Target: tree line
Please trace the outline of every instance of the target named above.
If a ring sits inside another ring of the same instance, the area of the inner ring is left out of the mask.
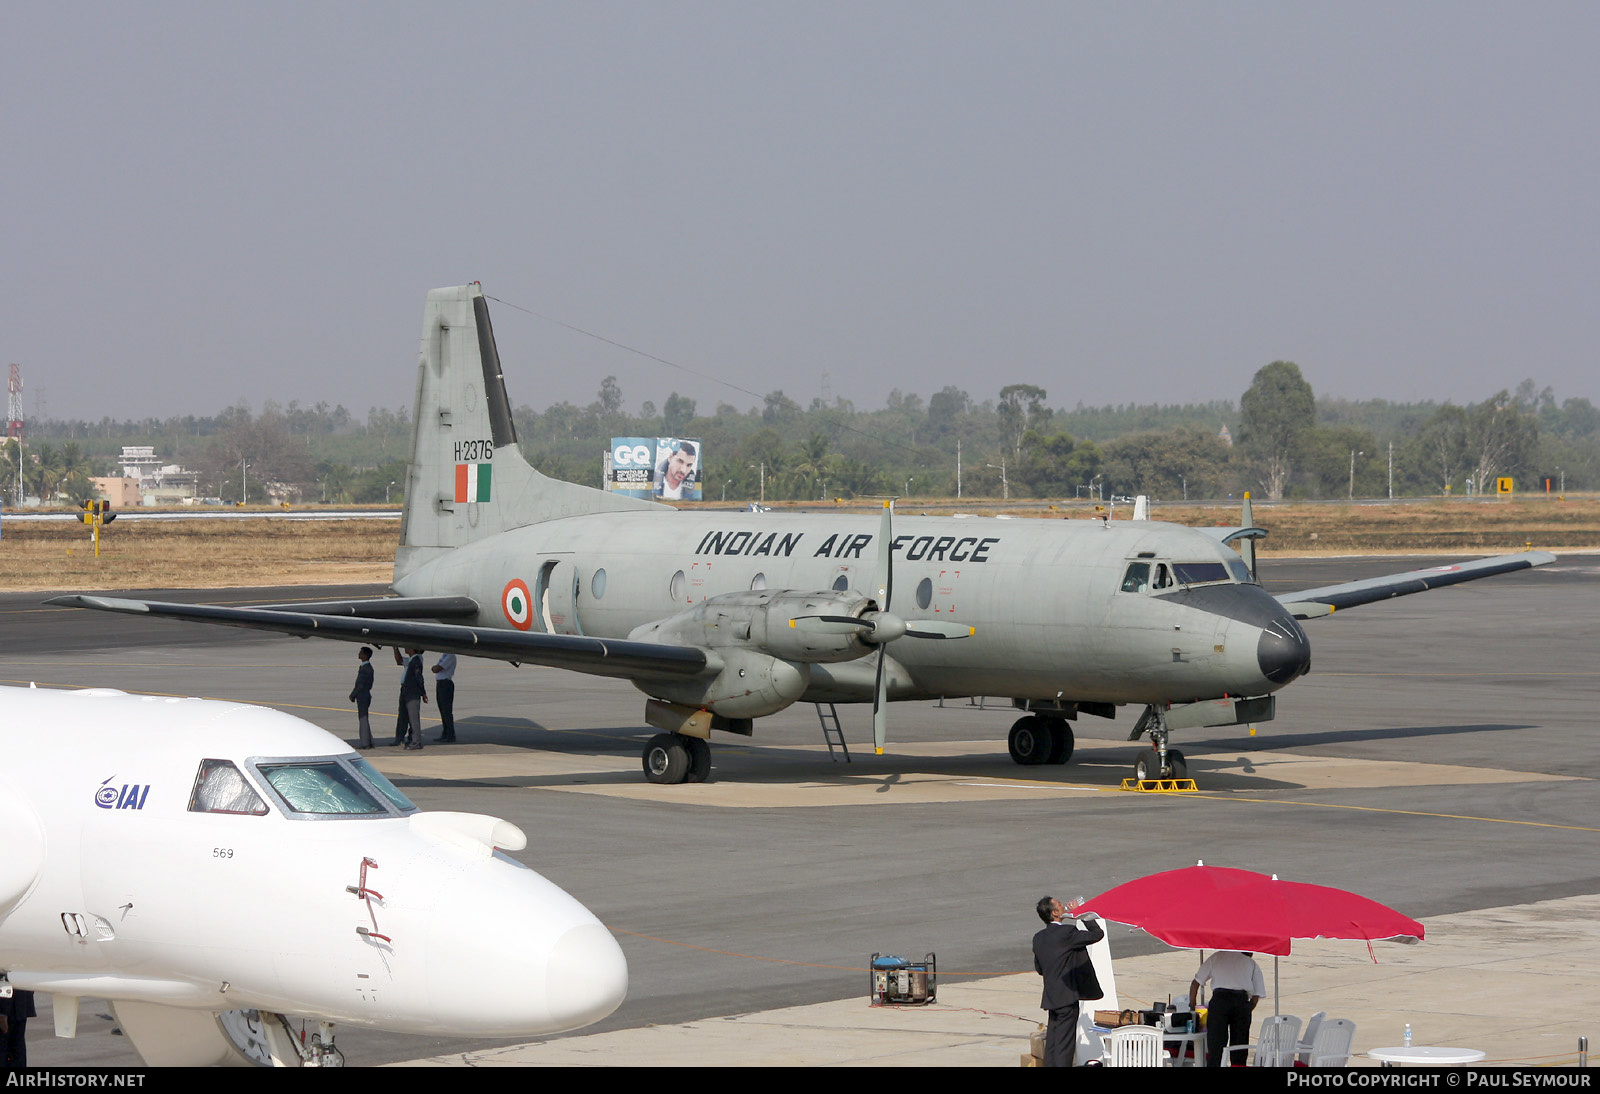
[[[747,409],[721,401],[708,411],[676,391],[631,411],[615,376],[602,380],[593,403],[514,408],[514,418],[526,457],[548,475],[599,486],[603,454],[614,436],[698,437],[705,447],[700,479],[705,499],[735,501],[890,495],[1065,499],[1144,494],[1163,500],[1234,497],[1246,490],[1274,499],[1461,494],[1491,490],[1499,476],[1516,477],[1520,489],[1600,489],[1600,411],[1586,397],[1563,400],[1529,380],[1468,405],[1318,399],[1296,364],[1280,360],[1262,367],[1236,402],[1052,407],[1045,387],[1010,383],[981,401],[954,385],[926,397],[894,390],[881,408],[859,410],[850,399],[796,401],[777,389]],[[242,401],[213,416],[117,421],[48,420],[31,424],[21,471],[29,493],[75,497],[91,474],[114,474],[114,459],[123,445],[152,445],[162,459],[200,472],[202,493],[236,501],[247,486],[253,503],[289,486],[301,502],[380,502],[397,498],[410,445],[410,412],[373,407],[363,420],[341,406],[266,403],[258,413]],[[15,444],[0,445],[0,482],[12,484],[18,472]]]

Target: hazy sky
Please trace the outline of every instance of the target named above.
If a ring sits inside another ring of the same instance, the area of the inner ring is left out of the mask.
[[[1600,6],[1592,3],[705,3],[5,3],[0,75],[3,130],[0,362],[24,365],[27,413],[87,417],[211,413],[238,399],[409,406],[425,290],[479,279],[489,294],[762,393],[777,387],[802,403],[827,390],[871,409],[894,387],[926,395],[954,383],[981,401],[1013,381],[1045,386],[1054,405],[1235,399],[1263,363],[1294,359],[1320,395],[1476,401],[1525,377],[1598,400]],[[602,376],[616,374],[630,409],[678,390],[710,408],[754,399],[497,304],[492,307],[513,403],[593,402]]]

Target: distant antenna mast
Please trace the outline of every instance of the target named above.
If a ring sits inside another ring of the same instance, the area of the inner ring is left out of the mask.
[[[11,363],[8,390],[7,439],[16,439],[18,464],[15,500],[20,507],[23,498],[22,477],[22,453],[25,429],[21,398],[23,383],[20,364]]]
[[[24,419],[22,407],[21,393],[23,389],[23,382],[20,364],[12,363],[10,369],[7,429],[7,437],[16,439],[20,447],[24,438]]]

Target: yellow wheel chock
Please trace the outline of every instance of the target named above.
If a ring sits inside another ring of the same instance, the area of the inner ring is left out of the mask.
[[[1189,793],[1198,792],[1198,788],[1194,780],[1189,778],[1177,779],[1170,778],[1141,780],[1129,778],[1122,781],[1120,789],[1124,791],[1151,793]]]

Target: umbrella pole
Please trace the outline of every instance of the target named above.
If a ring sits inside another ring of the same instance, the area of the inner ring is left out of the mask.
[[[1278,955],[1274,955],[1274,1016],[1279,1016],[1279,959]]]

